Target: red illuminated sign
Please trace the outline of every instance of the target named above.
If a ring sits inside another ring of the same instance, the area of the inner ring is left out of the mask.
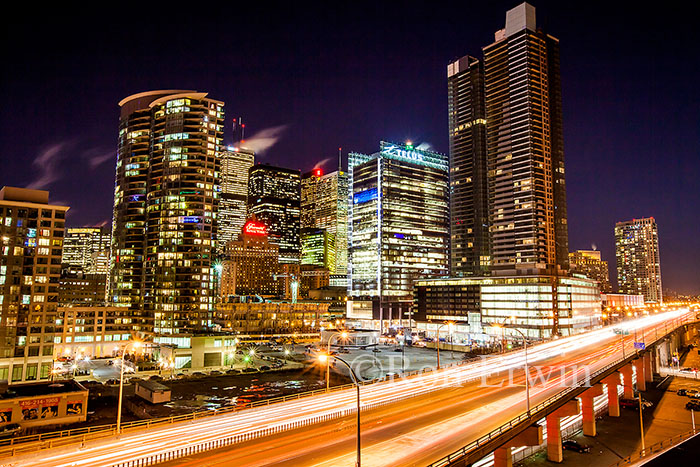
[[[251,235],[267,235],[266,227],[264,224],[251,220],[244,225],[244,233]]]
[[[318,169],[314,169],[313,174],[318,177],[320,177],[324,174],[323,173],[321,168],[316,168]]]

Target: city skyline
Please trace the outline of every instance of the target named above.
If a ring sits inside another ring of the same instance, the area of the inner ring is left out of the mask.
[[[37,20],[46,26],[29,37],[12,28],[6,34],[8,65],[1,87],[5,100],[0,137],[2,185],[50,189],[52,198],[70,205],[67,226],[95,225],[109,219],[116,154],[115,105],[125,95],[170,86],[205,90],[228,104],[224,142],[231,143],[231,119],[242,114],[251,136],[263,129],[266,142],[279,141],[261,154],[261,162],[308,170],[328,157],[334,167],[336,150],[370,152],[378,139],[428,141],[438,152],[447,153],[445,65],[466,53],[477,55],[502,22],[502,14],[518,2],[489,5],[469,5],[469,20],[453,21],[454,12],[445,6],[428,11],[428,7],[410,4],[400,11],[395,21],[386,21],[395,11],[387,6],[375,6],[363,12],[343,11],[329,17],[314,11],[305,16],[282,8],[263,18],[251,5],[239,13],[252,17],[249,34],[220,27],[219,38],[236,37],[240,42],[224,41],[198,58],[195,48],[174,37],[177,48],[143,34],[135,37],[145,44],[120,46],[120,34],[134,32],[135,25],[109,37],[119,18],[101,20],[102,31],[89,21],[86,31],[95,33],[93,41],[81,42],[84,32],[67,32],[48,23],[48,12]],[[698,292],[698,258],[697,220],[686,216],[699,202],[692,175],[697,169],[698,116],[691,112],[696,100],[697,62],[686,58],[683,45],[691,42],[692,28],[683,26],[688,19],[671,10],[656,12],[654,22],[663,26],[651,32],[637,25],[652,22],[651,13],[612,6],[602,16],[595,5],[573,12],[550,2],[535,2],[540,25],[561,41],[564,124],[571,251],[597,245],[610,265],[614,256],[614,223],[625,219],[654,216],[657,220],[665,286],[685,293]],[[295,37],[287,57],[265,62],[282,38]],[[95,196],[83,196],[75,190],[77,177],[90,178],[82,186]],[[248,41],[260,29],[272,31],[264,40]],[[202,59],[212,64],[212,73],[201,73]],[[289,77],[283,86],[272,86],[282,73]],[[317,39],[327,34],[333,39],[321,45]],[[29,121],[39,129],[36,133],[27,130]],[[319,23],[303,32],[305,22]],[[194,59],[188,67],[170,68]]]

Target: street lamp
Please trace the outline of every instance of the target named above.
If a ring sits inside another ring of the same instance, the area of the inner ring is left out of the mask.
[[[331,335],[328,340],[327,347],[327,354],[330,355],[330,350],[332,339],[337,336],[339,336],[344,339],[347,339],[349,334],[346,330],[341,332],[336,332]],[[326,388],[328,392],[330,385],[330,376],[329,378],[330,370],[330,366],[329,359],[326,359],[325,364],[326,362]]]
[[[126,349],[131,345],[135,348],[139,348],[142,342],[136,341],[129,343],[122,349],[121,356],[120,381],[118,403],[118,409],[116,427],[117,434],[121,434],[121,419],[122,405],[123,387],[124,365],[124,358]]]
[[[448,325],[448,330],[449,328],[451,333],[451,328],[454,323],[452,322],[445,322],[437,327],[437,370],[441,369],[440,368],[440,340],[439,336],[440,330],[443,326]]]
[[[522,336],[524,344],[524,355],[525,377],[526,397],[527,411],[528,417],[530,414],[530,401],[529,378],[529,370],[527,358],[527,339],[523,332],[516,328],[508,328],[516,331]],[[500,328],[504,330],[506,326],[505,322],[501,324],[494,324],[491,326],[495,327]],[[509,318],[514,321],[515,317]]]
[[[336,356],[331,356],[328,354],[320,354],[318,358],[320,363],[328,365],[330,358],[334,358],[344,364],[349,370],[354,383],[355,383],[357,390],[357,428],[356,437],[357,441],[356,450],[356,467],[361,467],[361,437],[360,426],[360,388],[359,381],[352,367],[344,360]]]

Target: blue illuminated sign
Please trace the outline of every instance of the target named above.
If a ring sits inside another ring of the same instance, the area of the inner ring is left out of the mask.
[[[353,200],[353,204],[360,204],[371,201],[377,199],[377,188],[373,188],[368,190],[363,191],[354,195]]]
[[[199,223],[201,222],[201,218],[194,216],[183,216],[182,218],[182,222],[185,223]]]

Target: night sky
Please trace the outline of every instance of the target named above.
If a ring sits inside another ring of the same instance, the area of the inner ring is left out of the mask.
[[[2,55],[0,121],[0,184],[48,189],[53,203],[70,205],[69,227],[110,223],[116,153],[119,101],[130,94],[155,89],[195,89],[226,102],[226,143],[231,142],[231,119],[241,115],[246,123],[246,140],[255,137],[259,149],[268,147],[256,160],[307,170],[321,162],[330,171],[336,165],[338,146],[347,151],[375,152],[380,140],[426,142],[439,152],[448,152],[446,67],[449,61],[467,54],[481,56],[481,47],[493,43],[493,33],[505,25],[505,12],[520,2],[376,2],[355,2],[342,6],[298,3],[228,2],[226,8],[199,2],[180,10],[172,3],[161,8],[121,2],[110,10],[96,10],[97,6],[28,7],[6,18],[2,33]],[[617,6],[617,2],[534,2],[539,26],[560,40],[570,249],[600,248],[614,278],[614,222],[653,215],[659,225],[662,285],[683,293],[700,293],[700,56],[698,27],[684,3],[665,2],[650,9],[640,2]]]

